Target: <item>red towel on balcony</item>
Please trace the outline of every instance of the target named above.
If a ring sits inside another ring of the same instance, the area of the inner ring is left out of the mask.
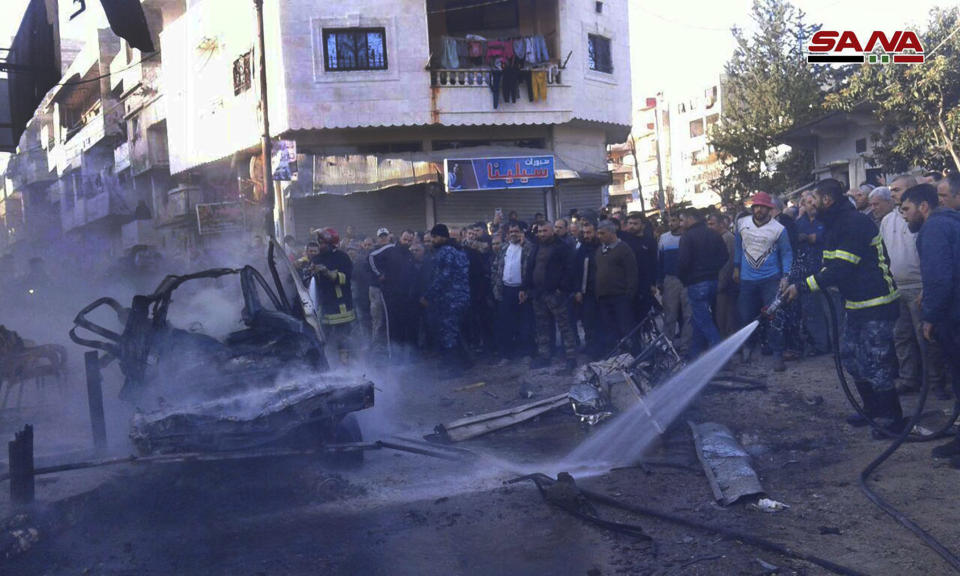
[[[487,60],[491,63],[495,61],[496,59],[505,57],[505,47],[506,43],[501,41],[487,41]],[[512,49],[512,42],[511,47]]]

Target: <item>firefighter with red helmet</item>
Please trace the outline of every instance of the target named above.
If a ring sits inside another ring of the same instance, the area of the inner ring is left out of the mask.
[[[328,346],[336,346],[342,363],[348,362],[352,347],[352,335],[356,320],[351,289],[351,281],[353,264],[348,255],[338,249],[340,238],[335,228],[322,228],[314,231],[320,251],[311,259],[312,280],[316,283],[317,306],[321,323],[325,330]]]

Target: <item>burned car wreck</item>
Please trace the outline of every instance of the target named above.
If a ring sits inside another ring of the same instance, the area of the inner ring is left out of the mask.
[[[273,287],[255,267],[209,269],[192,274],[167,276],[152,294],[134,296],[128,309],[109,296],[94,301],[77,314],[69,336],[76,343],[96,350],[101,367],[117,361],[125,380],[119,396],[137,407],[130,435],[140,454],[229,451],[281,447],[312,448],[319,443],[360,441],[359,428],[351,413],[372,406],[374,395],[372,382],[330,372],[324,350],[324,335],[313,304],[298,274],[275,241],[270,242],[267,259]],[[168,319],[174,293],[184,285],[238,276],[242,297],[242,327],[219,339],[203,332],[199,322],[182,329]],[[124,329],[120,333],[93,322],[90,317],[111,309]],[[80,329],[98,335],[102,341],[81,336]]]

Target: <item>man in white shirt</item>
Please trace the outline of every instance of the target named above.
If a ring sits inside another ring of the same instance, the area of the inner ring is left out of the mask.
[[[522,228],[516,223],[510,223],[508,229],[508,241],[499,251],[492,280],[494,298],[497,303],[497,343],[502,358],[506,361],[511,358],[533,354],[533,316],[530,301],[521,301],[522,277],[530,252],[530,244],[526,242]]]
[[[947,396],[946,379],[941,348],[936,342],[923,343],[921,314],[919,306],[922,284],[919,256],[916,245],[916,234],[909,231],[907,223],[897,209],[885,215],[880,224],[880,232],[890,260],[890,270],[900,292],[900,314],[894,329],[894,342],[898,359],[901,384],[899,388],[900,393],[916,393],[920,389],[924,373],[932,391],[942,397]],[[902,175],[895,178],[890,185],[891,198],[899,206],[902,193],[917,184],[916,178],[910,175]]]

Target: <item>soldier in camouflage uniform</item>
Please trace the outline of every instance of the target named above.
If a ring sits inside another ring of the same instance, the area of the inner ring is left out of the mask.
[[[449,229],[444,224],[437,224],[431,231],[431,238],[434,250],[432,258],[433,270],[432,279],[420,302],[427,312],[435,332],[435,341],[439,344],[442,354],[454,370],[461,370],[469,364],[465,350],[460,343],[461,325],[465,314],[470,304],[469,271],[469,262],[466,254],[451,243]]]
[[[543,367],[549,364],[549,359],[555,333],[554,323],[560,332],[566,360],[566,370],[572,372],[576,365],[576,342],[567,307],[572,297],[574,278],[572,267],[573,263],[573,249],[567,244],[557,239],[552,223],[541,223],[538,228],[538,241],[528,260],[523,280],[523,290],[520,294],[521,302],[532,299],[536,326],[536,339],[538,355],[531,364],[531,368]]]

